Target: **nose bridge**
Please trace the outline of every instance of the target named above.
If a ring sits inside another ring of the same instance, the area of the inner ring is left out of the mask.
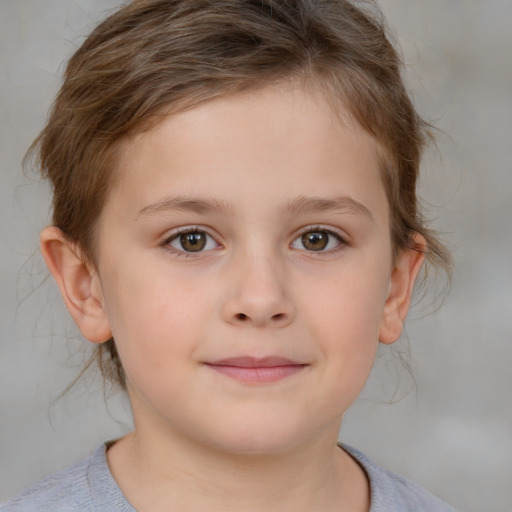
[[[280,326],[286,325],[292,320],[294,313],[293,305],[286,282],[286,268],[284,257],[276,248],[260,242],[257,246],[245,247],[232,257],[226,277],[229,281],[229,292],[223,307],[225,319],[231,323],[261,326],[269,325]]]

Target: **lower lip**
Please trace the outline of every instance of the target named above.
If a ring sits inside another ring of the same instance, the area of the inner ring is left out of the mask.
[[[246,367],[222,365],[216,365],[208,364],[209,367],[217,372],[233,379],[247,383],[266,383],[279,381],[295,375],[303,370],[306,365],[289,365],[270,367]]]

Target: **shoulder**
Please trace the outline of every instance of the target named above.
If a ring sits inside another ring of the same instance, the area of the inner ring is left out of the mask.
[[[1,512],[20,512],[37,510],[41,511],[80,510],[89,510],[86,506],[87,501],[90,497],[89,486],[87,480],[88,471],[90,466],[90,459],[86,459],[65,470],[48,477],[24,491],[19,495],[1,507]]]
[[[341,445],[343,449],[353,457],[363,468],[367,474],[370,482],[371,492],[371,507],[370,512],[388,512],[392,510],[394,512],[456,512],[453,508],[418,485],[410,480],[397,474],[382,468],[376,465],[367,457],[359,451],[351,447],[345,445]]]
[[[36,510],[40,512],[99,512],[105,510],[105,505],[111,510],[133,511],[126,501],[110,473],[106,459],[106,445],[101,445],[92,456],[63,471],[50,476],[24,491],[19,495],[0,507],[0,512],[31,512]]]

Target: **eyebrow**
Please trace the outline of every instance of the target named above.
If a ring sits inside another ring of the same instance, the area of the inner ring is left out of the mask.
[[[341,213],[358,214],[366,216],[371,220],[373,217],[369,209],[363,204],[348,196],[343,196],[332,198],[325,198],[300,196],[286,204],[280,213],[299,214],[326,211],[332,211]]]
[[[232,212],[232,208],[225,202],[217,199],[205,199],[181,196],[168,196],[160,200],[144,207],[137,212],[135,219],[145,215],[156,215],[165,211],[174,210],[201,214],[212,213],[228,213]]]
[[[327,211],[331,211],[341,213],[358,214],[366,216],[371,220],[373,217],[368,208],[361,203],[348,196],[328,198],[299,196],[285,204],[279,211],[280,214],[298,215],[300,214]],[[135,219],[148,215],[157,215],[166,211],[173,210],[200,214],[215,213],[232,213],[233,211],[229,204],[218,199],[212,198],[207,199],[181,196],[167,196],[156,202],[144,207],[137,212]]]

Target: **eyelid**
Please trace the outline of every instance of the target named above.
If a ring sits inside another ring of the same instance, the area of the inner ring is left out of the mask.
[[[330,225],[318,224],[313,224],[311,225],[307,225],[299,229],[294,236],[295,238],[306,233],[314,231],[324,231],[335,235],[347,243],[348,236],[345,232],[340,229]]]

